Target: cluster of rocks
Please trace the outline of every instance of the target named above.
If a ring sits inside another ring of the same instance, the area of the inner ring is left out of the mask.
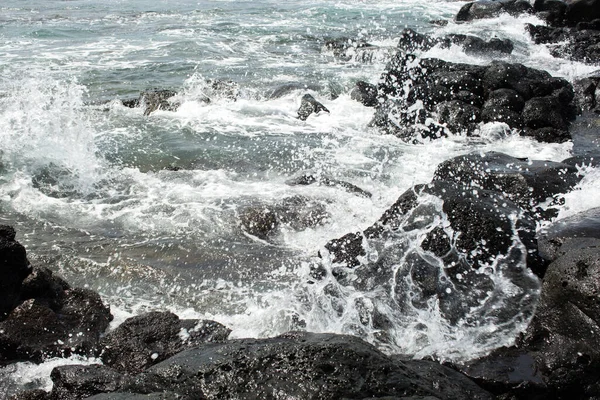
[[[517,15],[524,13],[535,14],[547,22],[549,26],[527,24],[527,29],[536,44],[548,44],[552,55],[592,64],[598,64],[600,60],[600,2],[596,0],[582,0],[567,2],[560,0],[537,0],[531,5],[528,1],[520,0],[499,0],[489,1],[483,0],[468,3],[463,6],[456,16],[456,22],[465,22],[479,19],[496,17],[502,13]]]
[[[564,79],[553,77],[547,72],[526,67],[522,65],[496,61],[486,66],[452,63],[437,59],[419,59],[401,50],[392,59],[377,88],[378,103],[372,125],[406,140],[422,138],[437,138],[453,133],[475,134],[481,123],[502,122],[526,136],[531,136],[541,141],[552,142],[562,142],[570,139],[569,122],[575,119],[577,112],[572,85]]]
[[[25,249],[17,242],[13,228],[0,226],[0,256],[3,268],[2,291],[0,295],[2,318],[0,329],[0,354],[3,364],[26,360],[40,362],[52,356],[63,356],[75,353],[99,357],[103,364],[58,366],[51,373],[53,387],[51,392],[35,389],[12,395],[13,400],[134,399],[144,398],[177,399],[277,398],[309,399],[374,398],[454,399],[492,399],[491,395],[461,373],[432,361],[417,361],[386,355],[361,339],[344,335],[292,332],[270,339],[249,339],[227,340],[230,330],[215,321],[182,320],[170,312],[152,312],[128,319],[112,331],[105,331],[112,316],[97,294],[89,290],[71,289],[67,283],[48,270],[31,267],[27,260]]]

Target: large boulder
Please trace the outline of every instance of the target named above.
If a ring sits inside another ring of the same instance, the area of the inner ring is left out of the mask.
[[[152,312],[146,314],[130,318],[106,335],[101,342],[101,358],[104,364],[122,372],[138,373],[162,361],[183,350],[194,347],[206,342],[223,341],[228,337],[230,330],[215,321],[180,320],[178,316],[169,312]]]
[[[577,1],[570,2],[567,7],[565,13],[565,18],[567,23],[572,24],[576,24],[580,22],[586,22],[595,20],[600,18],[600,1],[596,0],[575,0]]]
[[[77,354],[91,355],[95,354],[100,336],[105,330],[112,319],[109,307],[105,306],[97,293],[90,290],[77,288],[64,290],[58,303],[50,303],[47,298],[34,298],[25,300],[9,314],[8,318],[0,323],[0,352],[5,360],[29,360],[40,362],[47,358]]]
[[[409,141],[446,136],[453,133],[477,134],[480,122],[502,122],[524,135],[550,142],[562,142],[569,139],[568,129],[577,112],[574,100],[573,86],[564,79],[552,77],[547,72],[529,68],[522,65],[496,61],[487,66],[479,66],[451,63],[436,59],[418,59],[414,56],[400,51],[391,61],[381,79],[378,92],[380,97],[371,125]]]

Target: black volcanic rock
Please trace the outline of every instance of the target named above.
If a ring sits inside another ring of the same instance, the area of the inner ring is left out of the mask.
[[[279,231],[279,229],[283,226],[299,231],[324,224],[330,217],[323,202],[302,196],[290,196],[282,199],[274,204],[267,204],[248,206],[244,208],[240,211],[238,216],[240,225],[243,231],[262,240],[271,240]],[[317,182],[312,180],[306,181],[301,178],[314,177],[310,174],[299,177],[292,181],[288,181],[289,185],[306,184]],[[352,185],[347,190],[356,189],[360,190],[353,185],[346,183],[348,185]]]
[[[417,369],[412,363],[390,358],[359,338],[339,335],[292,332],[275,338],[233,340],[220,344],[206,344],[194,349],[184,351],[157,365],[140,375],[122,390],[134,393],[151,393],[164,390],[176,392],[188,398],[276,398],[319,399],[362,398],[421,396],[432,396],[442,399],[491,399],[490,395],[463,377],[439,365],[419,365]]]
[[[569,139],[568,129],[577,112],[573,87],[565,79],[552,77],[548,72],[528,68],[523,65],[496,61],[487,66],[478,66],[451,63],[436,59],[423,59],[417,62],[415,56],[398,52],[389,64],[379,84],[379,104],[370,125],[378,127],[386,133],[393,134],[407,141],[441,137],[454,133],[477,134],[479,122],[503,122],[523,135],[549,142],[562,142]]]
[[[15,241],[16,233],[12,227],[4,225],[0,225],[0,266],[1,270],[0,289],[0,321],[6,318],[9,313],[17,306],[21,290],[21,285],[23,281],[31,271],[30,264],[26,257],[26,252],[24,247],[19,243]]]
[[[130,318],[106,335],[101,342],[102,351],[101,358],[105,364],[121,372],[138,373],[157,363],[162,361],[183,350],[194,347],[202,343],[226,340],[231,331],[222,325],[214,321],[180,320],[178,316],[169,312],[152,312],[146,314]]]
[[[77,288],[65,290],[60,299],[60,307],[55,311],[47,300],[43,298],[26,300],[11,312],[6,320],[0,323],[0,352],[5,360],[31,360],[39,362],[47,358],[61,356],[67,356],[74,353],[90,355],[94,354],[100,337],[112,319],[109,308],[103,304],[98,294],[90,290]]]

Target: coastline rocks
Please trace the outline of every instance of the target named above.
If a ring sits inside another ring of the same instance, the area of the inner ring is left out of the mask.
[[[508,55],[512,53],[514,46],[512,42],[508,39],[491,38],[487,41],[476,36],[460,34],[451,34],[440,38],[436,38],[421,34],[409,28],[405,28],[401,33],[397,48],[407,53],[412,53],[416,51],[426,51],[439,44],[442,48],[448,48],[453,44],[461,46],[466,54],[488,55],[497,56]]]
[[[495,284],[493,276],[480,272],[488,268],[510,278],[517,289],[514,299],[520,298],[518,306],[503,305],[507,314],[497,316],[501,320],[511,312],[524,313],[522,318],[532,318],[539,286],[532,274],[543,277],[549,260],[539,257],[536,236],[536,222],[546,217],[547,211],[540,208],[540,204],[559,200],[559,195],[570,190],[581,179],[575,167],[566,164],[543,161],[517,159],[501,153],[492,152],[484,154],[475,153],[451,159],[439,165],[431,183],[414,187],[406,191],[381,217],[375,224],[361,232],[351,233],[330,241],[325,245],[326,253],[320,254],[329,261],[312,271],[312,278],[316,280],[330,279],[338,285],[352,287],[363,293],[380,290],[377,300],[384,308],[397,310],[401,314],[413,309],[421,309],[434,300],[438,305],[442,316],[452,324],[468,320],[481,304],[493,303]],[[368,324],[373,323],[377,306],[364,317]],[[338,298],[337,289],[329,292],[331,299]],[[343,312],[342,302],[337,302],[339,312]]]
[[[68,289],[61,293],[59,301],[59,307],[55,310],[51,308],[52,303],[43,298],[34,298],[25,300],[11,312],[6,320],[0,323],[0,352],[4,360],[28,360],[40,362],[47,358],[65,356],[76,354],[93,355],[96,350],[101,333],[105,330],[112,319],[109,309],[102,302],[98,294],[89,289]]]
[[[169,312],[152,312],[127,319],[113,331],[108,333],[101,341],[101,358],[105,365],[109,366],[120,372],[133,373],[138,373],[157,363],[162,361],[179,352],[206,342],[222,341],[226,339],[231,331],[222,325],[213,321],[185,320],[180,320],[178,316]]]
[[[531,399],[593,398],[600,394],[600,381],[597,372],[600,367],[600,294],[597,287],[600,276],[600,210],[593,209],[555,223],[546,229],[540,239],[540,253],[551,262],[545,275],[537,311],[530,325],[514,347],[497,351],[482,359],[457,368],[475,379],[481,386],[504,398]]]
[[[350,93],[351,99],[355,100],[361,103],[367,107],[374,107],[378,105],[378,101],[377,97],[378,93],[377,86],[363,81],[357,81],[355,86]]]
[[[587,24],[581,23],[574,28],[568,27],[556,27],[538,26],[527,24],[526,28],[532,38],[536,44],[547,44],[553,57],[564,58],[589,64],[598,64],[600,59],[600,19],[596,22]]]
[[[121,392],[142,393],[155,393],[161,391],[173,391],[187,398],[287,398],[308,399],[373,398],[387,396],[434,396],[440,399],[491,399],[490,395],[460,375],[456,374],[441,366],[422,366],[421,371],[408,363],[388,357],[359,338],[344,335],[291,332],[271,339],[251,339],[231,340],[221,344],[206,344],[180,353],[150,368],[122,388]]]
[[[30,267],[24,247],[15,241],[15,230],[7,226],[0,226],[0,256],[3,262],[3,276],[1,281],[0,303],[4,308],[4,314],[0,323],[0,362],[6,363],[22,360],[40,362],[47,358],[58,356],[66,356],[74,354],[94,355],[100,337],[112,319],[109,307],[105,306],[97,293],[87,289],[73,288],[46,268]]]
[[[548,72],[528,68],[522,65],[496,61],[487,66],[477,66],[447,62],[437,59],[418,59],[413,55],[399,51],[388,65],[387,70],[382,76],[379,86],[379,105],[370,124],[407,141],[441,137],[457,133],[476,134],[481,122],[503,122],[523,135],[547,142],[563,142],[571,138],[568,132],[570,122],[575,118],[577,111],[574,101],[573,87],[565,79],[552,77]]]

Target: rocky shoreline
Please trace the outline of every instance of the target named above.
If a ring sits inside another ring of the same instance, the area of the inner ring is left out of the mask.
[[[472,285],[486,286],[485,276],[473,273],[501,257],[517,287],[539,292],[539,297],[524,296],[517,301],[524,318],[514,324],[530,323],[512,347],[503,347],[477,359],[454,364],[387,355],[360,338],[345,335],[291,332],[269,339],[227,339],[231,330],[216,321],[183,320],[171,312],[153,312],[130,318],[110,332],[106,331],[113,316],[98,294],[88,289],[74,288],[47,268],[31,266],[12,226],[0,226],[0,259],[3,270],[0,282],[0,366],[22,361],[42,362],[50,357],[67,357],[74,354],[98,358],[103,364],[58,366],[52,371],[53,391],[32,390],[13,395],[12,400],[137,399],[421,399],[600,399],[600,209],[593,209],[557,222],[538,232],[538,225],[554,219],[562,197],[579,183],[583,166],[597,166],[599,155],[600,74],[573,83],[522,65],[496,61],[485,67],[451,63],[435,59],[420,59],[413,53],[440,44],[460,44],[467,51],[501,54],[512,52],[512,43],[459,36],[435,39],[405,29],[398,48],[377,86],[358,81],[351,97],[375,110],[371,125],[411,143],[456,134],[477,135],[481,123],[496,122],[542,142],[574,141],[574,157],[558,162],[515,158],[498,152],[468,154],[440,163],[432,180],[407,190],[370,228],[329,241],[321,253],[332,261],[333,268],[321,266],[311,272],[315,281],[331,277],[340,285],[365,290],[402,277],[390,276],[389,266],[398,261],[393,250],[382,245],[399,235],[425,231],[417,249],[404,250],[410,278],[418,287],[413,297],[392,297],[395,306],[409,306],[436,299],[446,320],[459,321],[489,294],[472,292]],[[600,1],[582,0],[567,4],[559,0],[536,0],[533,5],[521,0],[502,0],[467,3],[455,18],[460,22],[493,17],[501,13],[535,13],[546,19],[548,26],[528,26],[535,43],[554,43],[553,55],[600,64]],[[246,210],[240,221],[249,233],[266,240],[278,224],[316,225],[327,218],[323,207],[301,198],[289,200],[304,213],[291,213],[285,203],[277,210]],[[168,100],[175,95],[172,91],[149,92],[125,105],[145,108],[145,114],[178,106]],[[351,184],[307,174],[289,182],[293,185],[321,184],[339,186],[366,198],[371,194]],[[298,115],[303,120],[326,108],[315,99],[305,97]],[[428,261],[431,254],[456,273],[450,281],[443,284],[438,270]],[[386,320],[373,311],[368,323],[386,333]],[[441,205],[440,209],[420,208],[423,197]],[[366,260],[367,248],[379,248],[378,258]],[[449,286],[460,293],[447,297]],[[215,91],[224,86],[214,82]],[[481,312],[501,314],[502,310]]]

